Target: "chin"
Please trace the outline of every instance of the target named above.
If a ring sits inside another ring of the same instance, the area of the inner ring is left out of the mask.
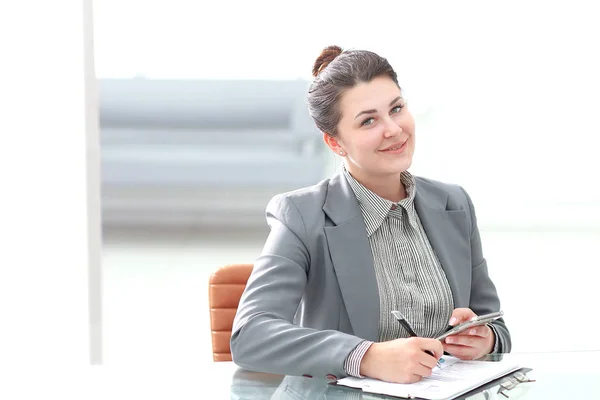
[[[409,159],[403,159],[399,160],[392,165],[390,165],[388,169],[390,173],[400,173],[407,170],[411,167],[412,163],[412,158],[407,158]]]

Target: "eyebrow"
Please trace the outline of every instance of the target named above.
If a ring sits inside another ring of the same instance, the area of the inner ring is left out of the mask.
[[[374,109],[368,109],[370,110],[365,110],[358,113],[355,117],[356,120],[360,115],[365,114],[375,113],[378,110]],[[392,100],[389,105],[390,107],[400,99],[403,97],[401,96],[399,96]]]

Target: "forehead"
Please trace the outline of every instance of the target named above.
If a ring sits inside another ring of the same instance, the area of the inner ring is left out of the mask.
[[[377,77],[367,83],[360,83],[347,91],[343,95],[340,103],[342,114],[352,114],[354,111],[359,112],[364,110],[373,109],[379,110],[387,108],[393,99],[401,95],[401,90],[390,77]]]

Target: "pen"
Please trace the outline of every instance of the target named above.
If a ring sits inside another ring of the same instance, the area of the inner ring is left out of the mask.
[[[416,337],[418,336],[404,316],[398,311],[391,311],[392,314],[404,328],[409,334],[412,337]],[[434,357],[436,357],[435,356],[433,352],[429,350],[425,350],[426,353]],[[440,364],[439,360],[436,361],[438,368],[441,368],[441,364]]]

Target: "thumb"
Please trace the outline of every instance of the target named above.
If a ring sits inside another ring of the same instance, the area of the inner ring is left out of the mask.
[[[421,350],[425,351],[429,351],[433,353],[436,359],[440,359],[443,355],[444,350],[442,342],[438,340],[429,338],[420,338],[419,346]]]
[[[470,308],[457,308],[453,310],[452,315],[449,321],[449,325],[454,326],[460,323],[468,321],[477,316],[476,315]]]

